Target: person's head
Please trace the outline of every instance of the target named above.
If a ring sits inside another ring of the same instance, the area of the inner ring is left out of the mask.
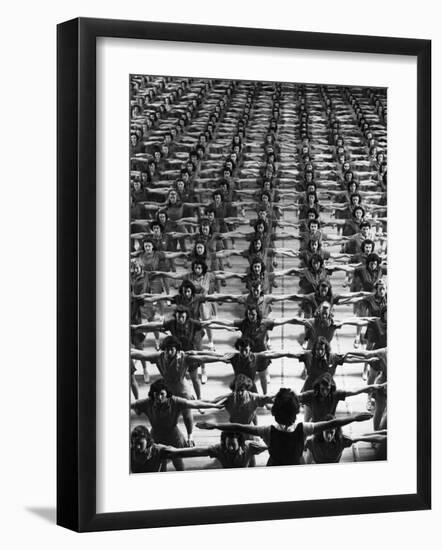
[[[318,272],[322,269],[324,261],[322,257],[323,256],[321,256],[317,254],[313,254],[310,259],[309,263],[310,267],[313,272]]]
[[[132,259],[130,263],[130,273],[133,278],[136,278],[142,275],[143,269],[141,265],[137,259]]]
[[[147,239],[143,241],[143,248],[144,252],[148,254],[152,254],[156,249],[156,247],[152,241],[148,239]]]
[[[318,284],[318,293],[321,298],[324,298],[328,296],[331,296],[331,285],[329,281],[325,279],[321,279]]]
[[[319,337],[318,337],[313,346],[313,356],[320,359],[324,358],[328,358],[330,354],[330,345],[326,338],[322,336],[321,336]]]
[[[257,253],[262,251],[262,245],[263,247],[262,239],[260,238],[254,238],[250,243],[249,248],[249,252],[253,253]]]
[[[190,281],[183,281],[180,286],[178,290],[179,294],[186,298],[188,300],[192,299],[195,294],[196,290],[194,284]]]
[[[131,449],[137,453],[145,453],[153,443],[153,440],[148,429],[142,425],[138,425],[133,428],[131,435]]]
[[[168,200],[169,204],[173,205],[177,204],[178,200],[178,195],[176,190],[173,189],[169,191],[168,196]]]
[[[361,205],[361,196],[357,193],[352,193],[350,196],[350,202],[353,207],[356,207]]]
[[[331,320],[333,316],[332,314],[332,310],[331,303],[326,301],[323,301],[316,310],[315,315],[316,318],[322,321],[327,321]]]
[[[307,196],[307,203],[310,205],[316,205],[318,201],[317,196],[315,193],[309,193]]]
[[[176,319],[177,324],[181,325],[185,325],[190,316],[189,311],[186,307],[182,306],[177,306],[174,313],[175,321]]]
[[[383,163],[385,159],[385,155],[384,155],[383,151],[378,151],[376,156],[376,160],[379,165]]]
[[[350,170],[349,170],[344,173],[344,178],[345,182],[349,183],[349,182],[353,181],[354,177],[354,173]]]
[[[163,403],[172,396],[172,392],[168,388],[166,383],[164,379],[160,378],[151,384],[148,394],[148,397],[156,403]]]
[[[204,261],[198,260],[197,259],[192,262],[191,267],[193,273],[198,277],[206,274],[208,269],[207,265]]]
[[[259,298],[263,293],[262,283],[259,281],[255,281],[251,284],[250,288],[250,292],[255,299]]]
[[[261,319],[262,319],[262,315],[260,311],[257,307],[251,306],[249,306],[246,310],[245,315],[248,321],[249,321],[253,323],[260,323]]]
[[[272,406],[271,413],[274,417],[277,423],[284,427],[288,427],[293,425],[299,412],[300,406],[299,400],[295,393],[291,389],[285,388],[281,388],[276,395]]]
[[[322,440],[327,443],[331,443],[335,440],[338,440],[342,435],[342,431],[340,427],[336,427],[338,428],[330,428],[326,430],[323,430],[319,435],[319,439],[323,439]],[[327,414],[324,419],[325,421],[329,421],[334,420],[335,417],[331,414]]]
[[[265,265],[263,261],[259,258],[253,258],[250,265],[251,272],[256,276],[258,276],[265,272]]]
[[[316,192],[316,184],[312,182],[311,182],[307,184],[306,190],[307,194],[315,194]]]
[[[356,193],[358,188],[357,183],[353,180],[349,182],[348,183],[347,187],[348,191],[351,195]]]
[[[313,390],[315,395],[319,397],[329,397],[332,393],[336,391],[336,385],[331,374],[327,372],[323,374],[316,379],[313,384]]]
[[[260,219],[255,223],[254,230],[255,228],[255,233],[261,235],[267,232],[267,225],[265,221]]]
[[[202,219],[200,224],[199,231],[202,236],[207,237],[212,233],[211,226],[211,225],[209,217]]]
[[[130,136],[130,141],[132,146],[134,147],[136,146],[138,142],[138,138],[136,134],[134,133],[133,132]]]
[[[371,227],[370,223],[366,221],[364,221],[360,223],[360,232],[365,241],[366,240],[367,240],[369,236]]]
[[[179,193],[183,193],[185,190],[185,184],[184,180],[180,178],[181,179],[176,180],[175,185],[176,189]]]
[[[221,446],[223,450],[231,453],[235,453],[244,448],[245,446],[245,440],[244,435],[240,432],[231,432],[223,431],[221,433],[220,440]]]
[[[212,194],[213,200],[216,206],[220,206],[222,202],[222,192],[217,190]]]
[[[372,254],[374,251],[374,246],[375,246],[374,242],[370,239],[364,239],[361,244],[361,250],[362,254],[367,255]]]
[[[205,259],[206,253],[206,247],[205,243],[198,241],[197,241],[195,245],[195,256],[202,257],[204,257]]]
[[[380,279],[375,283],[374,288],[375,293],[376,297],[380,298],[384,298],[387,294],[387,290],[386,285],[384,280]]]
[[[366,266],[369,271],[372,272],[376,271],[380,265],[380,259],[378,255],[374,253],[369,255],[368,255],[366,259]]]
[[[257,211],[258,219],[263,221],[266,222],[267,222],[268,214],[267,210],[263,208],[262,208]]]
[[[161,349],[165,354],[169,358],[174,358],[177,354],[182,348],[181,344],[179,340],[173,336],[167,336],[160,345]]]
[[[261,193],[260,198],[261,202],[268,204],[270,201],[271,200],[270,193],[266,191],[265,191]]]
[[[311,234],[312,234],[319,230],[319,221],[315,219],[313,220],[309,220],[307,224],[308,229]]]
[[[356,206],[353,210],[353,216],[355,220],[361,222],[365,215],[365,210],[360,206]]]
[[[313,171],[307,170],[309,171],[305,171],[304,179],[307,185],[313,182],[314,176]]]
[[[315,254],[319,251],[320,247],[320,241],[317,239],[310,239],[307,246],[309,251]]]
[[[241,373],[236,376],[234,380],[230,386],[235,395],[235,399],[240,401],[244,401],[247,396],[248,392],[252,391],[254,383],[253,383],[252,379],[244,374]]]
[[[253,345],[251,340],[250,339],[241,337],[241,338],[237,339],[235,343],[235,347],[239,352],[241,356],[247,357],[250,353]]]

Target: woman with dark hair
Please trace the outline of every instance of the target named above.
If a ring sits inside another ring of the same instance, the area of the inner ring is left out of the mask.
[[[350,447],[354,444],[360,442],[375,444],[385,444],[387,436],[386,433],[375,432],[356,437],[349,437],[343,434],[341,427],[336,427],[318,432],[313,435],[308,437],[306,441],[306,448],[307,452],[306,459],[306,463],[314,463],[318,464],[331,463],[336,463],[340,462],[344,449]],[[330,421],[334,420],[334,415],[330,414],[323,420]]]
[[[315,341],[311,349],[300,352],[290,353],[288,357],[296,359],[304,364],[307,376],[303,386],[301,392],[305,392],[312,389],[315,381],[321,376],[326,373],[330,373],[333,378],[336,371],[337,367],[346,363],[358,363],[360,360],[355,359],[351,353],[341,354],[331,352],[330,345],[326,338],[320,336]]]
[[[368,393],[374,390],[381,389],[385,386],[382,384],[377,384],[367,385],[352,391],[341,390],[336,388],[335,382],[330,372],[325,372],[314,381],[312,389],[304,392],[299,395],[300,402],[305,406],[305,421],[311,421],[315,422],[325,420],[328,415],[335,415],[337,406],[339,401],[343,401],[348,397],[359,395],[363,393]]]
[[[292,319],[292,324],[299,324],[305,326],[305,333],[303,343],[308,341],[308,347],[310,350],[319,337],[324,337],[330,343],[334,336],[336,331],[346,325],[352,325],[358,327],[367,326],[369,322],[376,318],[370,317],[353,317],[347,318],[341,321],[335,321],[332,310],[332,306],[328,301],[323,301],[315,312],[313,318],[306,319],[297,317]]]
[[[299,401],[296,395],[291,389],[281,388],[275,397],[271,413],[275,420],[275,425],[265,426],[255,426],[243,424],[231,423],[216,424],[211,422],[198,422],[197,427],[201,429],[218,429],[224,431],[240,432],[261,437],[268,447],[269,455],[267,466],[298,465],[303,463],[303,456],[305,441],[308,436],[326,430],[343,426],[355,421],[365,421],[370,419],[371,415],[367,413],[349,416],[339,419],[315,423],[295,422],[299,411]]]
[[[255,456],[267,450],[266,446],[252,440],[246,440],[244,436],[241,432],[221,432],[220,443],[204,447],[198,447],[178,449],[171,447],[166,447],[162,450],[162,454],[169,458],[177,457],[181,458],[206,457],[215,458],[220,464],[222,468],[240,468],[251,467],[255,465]]]
[[[186,423],[187,432],[187,442],[177,424],[180,415],[182,414],[185,420],[185,413],[190,413],[190,409],[201,409],[220,408],[218,405],[204,401],[185,399],[173,395],[164,379],[157,379],[150,387],[147,399],[137,401],[131,405],[131,409],[138,415],[144,414],[148,418],[152,428],[151,436],[156,443],[178,447],[193,446],[192,425],[190,430]],[[183,470],[183,464],[181,459],[173,459],[175,470]]]
[[[312,318],[314,314],[320,307],[323,302],[328,302],[331,306],[333,310],[334,305],[355,303],[363,300],[371,296],[371,293],[363,291],[357,292],[340,293],[338,294],[333,293],[331,282],[327,279],[320,279],[315,291],[307,294],[303,294],[293,295],[292,300],[301,300],[301,307],[305,317],[308,318]]]
[[[255,306],[249,306],[246,310],[244,319],[237,320],[224,320],[216,319],[218,325],[236,329],[241,332],[241,337],[245,339],[251,343],[251,351],[254,353],[263,352],[268,350],[268,332],[272,330],[276,327],[291,323],[294,320],[290,317],[277,319],[263,318],[260,309]],[[269,357],[258,357],[256,361],[256,370],[259,376],[262,388],[264,394],[267,394],[268,378],[269,378],[268,371],[271,361]]]
[[[187,372],[200,362],[215,362],[221,360],[215,355],[207,355],[202,352],[197,355],[183,350],[180,341],[173,336],[167,336],[163,341],[161,345],[161,351],[157,352],[149,352],[133,349],[131,351],[131,358],[147,361],[156,365],[169,391],[175,396],[181,397],[194,403],[193,396],[186,377]],[[193,419],[190,411],[184,411],[183,417],[188,433],[191,436],[193,429]],[[202,408],[200,407],[191,407],[194,408]]]

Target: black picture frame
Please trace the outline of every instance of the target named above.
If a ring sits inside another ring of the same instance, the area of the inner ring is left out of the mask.
[[[333,34],[150,22],[79,18],[57,25],[57,57],[57,141],[58,218],[57,311],[58,318],[57,351],[57,524],[78,532],[311,517],[430,509],[431,503],[431,289],[431,44],[430,40]],[[291,48],[344,52],[391,54],[414,56],[417,60],[417,214],[417,388],[417,493],[369,497],[234,505],[184,509],[151,510],[97,514],[96,509],[96,284],[96,185],[96,41],[97,37],[106,37]]]

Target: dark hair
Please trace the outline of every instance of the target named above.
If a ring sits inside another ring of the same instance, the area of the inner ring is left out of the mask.
[[[163,225],[157,220],[153,220],[150,225],[151,232],[152,230],[153,232],[153,228],[156,226],[160,227],[161,231],[165,230],[164,229]]]
[[[323,257],[318,254],[313,254],[310,259],[309,264],[310,268],[311,267],[313,266],[313,262],[318,262],[320,263],[320,267],[322,267],[324,263],[324,261]]]
[[[332,393],[336,391],[336,385],[334,380],[332,376],[329,372],[326,372],[318,377],[314,382],[312,388],[316,396],[319,395],[319,389],[321,385],[326,386],[330,389],[330,393]]]
[[[357,210],[361,210],[362,212],[362,218],[366,217],[365,216],[365,211],[363,207],[359,205],[354,208],[352,213],[355,218],[355,214]]]
[[[316,356],[316,352],[319,346],[325,345],[325,351],[327,359],[327,362],[330,354],[330,344],[325,337],[321,336],[316,339],[316,340],[313,345],[312,352],[312,353],[314,357]]]
[[[332,290],[331,283],[326,279],[320,279],[317,285],[317,288],[316,293],[318,293],[319,289],[319,287],[323,286],[327,286],[328,288],[327,297],[327,301],[331,303],[332,301]]]
[[[177,313],[186,313],[188,320],[190,317],[190,313],[189,309],[185,306],[180,304],[181,305],[177,305],[174,311],[174,315],[175,317]]]
[[[259,307],[254,305],[250,305],[246,307],[245,314],[245,318],[248,319],[248,313],[251,311],[255,311],[257,312],[257,316],[258,322],[261,322],[262,318],[262,313]]]
[[[364,239],[361,243],[360,249],[362,253],[363,252],[364,252],[365,245],[369,244],[370,245],[372,246],[372,251],[374,251],[375,245],[374,241],[370,239]]]
[[[144,251],[144,246],[146,243],[150,243],[151,244],[154,251],[158,250],[157,249],[157,247],[155,243],[152,239],[148,238],[145,238],[142,242],[142,247]]]
[[[226,447],[226,440],[229,438],[234,438],[238,440],[238,443],[241,448],[245,448],[245,438],[243,433],[241,432],[223,431],[222,430],[220,438],[221,442],[221,446],[224,450]]]
[[[250,347],[252,350],[253,344],[253,343],[251,339],[245,337],[241,337],[236,340],[234,347],[238,350],[241,348]]]
[[[254,256],[249,260],[250,266],[250,271],[252,267],[252,265],[256,264],[260,264],[261,266],[261,273],[264,273],[266,269],[266,266],[262,259],[258,256]]]
[[[202,267],[202,274],[204,275],[206,274],[208,269],[207,265],[204,261],[199,259],[196,259],[192,261],[191,268],[193,272],[195,266],[197,265],[201,265]]]
[[[179,339],[173,336],[167,336],[162,342],[160,348],[162,351],[175,347],[177,351],[181,351],[182,347],[181,343]]]
[[[307,224],[308,229],[310,229],[312,223],[316,223],[318,226],[318,230],[320,226],[319,221],[320,220],[316,219],[314,220],[309,220]]]
[[[159,394],[162,390],[166,390],[168,398],[172,396],[172,392],[169,389],[164,379],[160,378],[151,384],[148,394],[149,398],[153,399],[155,395]]]
[[[186,280],[184,281],[183,281],[178,289],[179,294],[182,295],[184,294],[184,290],[187,288],[191,289],[193,295],[197,294],[196,293],[196,290],[195,285],[190,281]]]
[[[307,249],[311,251],[311,243],[317,242],[318,244],[318,250],[322,249],[321,248],[321,240],[317,238],[311,238],[313,239],[309,239],[309,241],[307,243]]]
[[[371,224],[367,221],[365,220],[360,223],[359,227],[361,230],[364,226],[365,227],[371,228]]]
[[[151,446],[150,445],[153,441],[150,432],[146,426],[142,425],[138,425],[133,428],[133,429],[131,433],[131,441],[137,440],[143,438],[147,440],[147,446]]]
[[[375,261],[378,263],[378,267],[380,265],[381,261],[380,257],[377,254],[373,253],[371,254],[369,254],[366,259],[366,266],[368,267],[370,263]]]
[[[291,426],[295,421],[300,408],[299,400],[296,394],[291,389],[285,388],[281,388],[276,395],[274,401],[271,411],[271,413],[274,417],[277,423],[283,426]]]
[[[263,242],[261,237],[256,237],[252,239],[249,245],[249,250],[248,248],[249,254],[253,254],[256,253],[256,242],[261,242],[261,252],[263,249]]]

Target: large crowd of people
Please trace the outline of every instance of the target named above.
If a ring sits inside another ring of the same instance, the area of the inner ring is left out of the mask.
[[[360,444],[370,449],[369,460],[386,459],[387,447],[387,102],[385,89],[304,84],[130,75],[130,234],[131,328],[130,376],[131,398],[131,469],[132,473],[190,469],[202,456],[222,468],[255,466],[264,457],[267,466],[339,462],[347,448]],[[360,368],[360,386],[350,389],[337,387],[336,370]],[[364,406],[350,414],[339,408],[346,400],[365,393]],[[345,352],[339,343],[342,331],[353,331]],[[363,429],[356,434],[346,434],[344,426],[360,422]],[[220,430],[220,438],[207,438],[208,430]],[[220,369],[226,376],[215,378]],[[287,380],[297,380],[290,388]]]

